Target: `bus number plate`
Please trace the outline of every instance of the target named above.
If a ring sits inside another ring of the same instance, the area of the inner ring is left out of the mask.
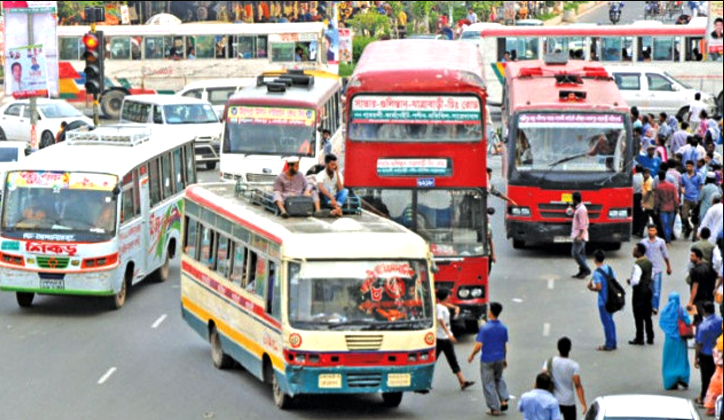
[[[411,374],[388,374],[387,387],[411,387]]]
[[[64,284],[64,280],[62,279],[40,279],[40,287],[41,289],[52,290],[63,290],[65,289]]]
[[[320,374],[318,380],[318,387],[321,389],[337,389],[342,388],[342,374]]]
[[[555,236],[553,242],[556,243],[572,243],[574,239],[569,236]]]
[[[567,203],[572,203],[573,201],[572,194],[570,193],[563,193],[561,197],[561,201]]]

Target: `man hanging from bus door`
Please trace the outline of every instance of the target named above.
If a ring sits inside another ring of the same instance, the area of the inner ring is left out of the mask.
[[[342,208],[347,201],[349,194],[349,190],[345,189],[342,175],[339,171],[339,167],[336,156],[332,154],[326,154],[325,159],[326,169],[317,175],[317,185],[322,203],[327,207],[332,208],[331,216],[341,217],[343,215]]]

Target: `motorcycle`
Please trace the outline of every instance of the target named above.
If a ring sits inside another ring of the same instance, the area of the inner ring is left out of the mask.
[[[624,6],[624,2],[622,1],[620,2],[609,2],[609,18],[612,24],[616,24],[620,21],[622,10]]]

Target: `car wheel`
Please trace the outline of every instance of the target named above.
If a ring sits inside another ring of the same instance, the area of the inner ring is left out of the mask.
[[[112,119],[117,119],[120,117],[121,107],[126,93],[120,90],[112,90],[103,94],[100,100],[100,107],[102,112],[105,117]]]
[[[48,131],[44,131],[41,136],[39,144],[39,149],[42,149],[52,145],[55,143],[55,139],[52,133]]]
[[[688,106],[684,106],[686,107],[682,107],[677,113],[676,116],[680,121],[684,121],[684,120],[686,116],[689,112],[689,108]]]
[[[0,141],[6,141],[7,139],[7,138],[3,129],[1,127],[0,130]]]
[[[209,170],[213,170],[216,168],[217,164],[217,162],[213,161],[208,161],[210,162],[206,162],[206,168]]]

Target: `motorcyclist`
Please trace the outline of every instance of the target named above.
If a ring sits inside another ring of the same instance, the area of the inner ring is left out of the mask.
[[[616,23],[620,20],[621,14],[621,12],[624,6],[624,2],[622,1],[618,2],[612,1],[613,2],[609,2],[609,17],[612,23]]]

